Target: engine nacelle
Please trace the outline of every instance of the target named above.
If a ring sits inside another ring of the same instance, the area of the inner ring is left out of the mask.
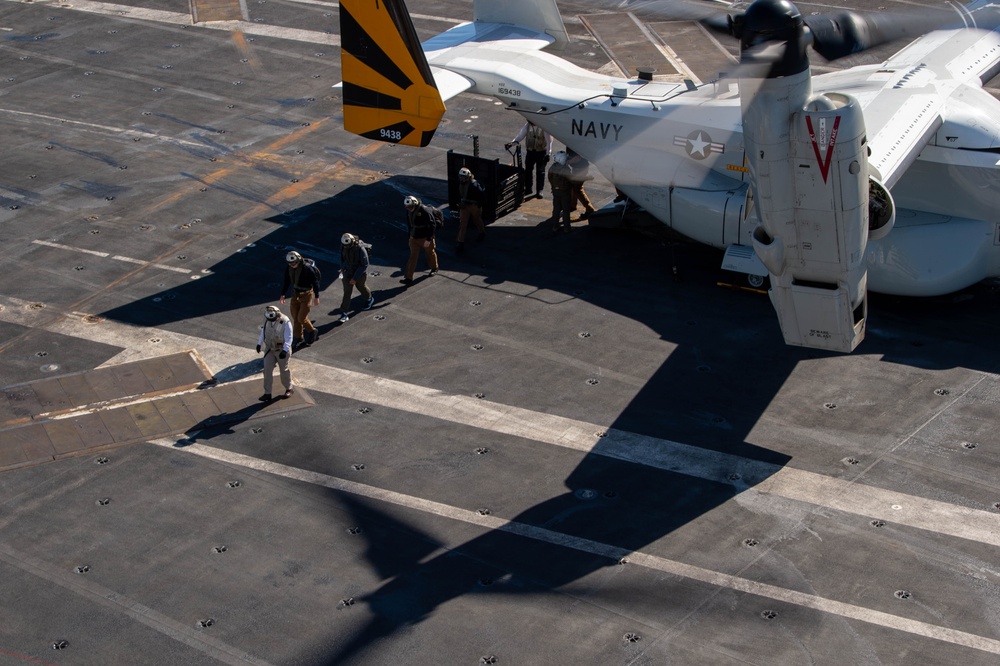
[[[791,113],[786,164],[764,164],[767,152],[758,151],[756,174],[760,187],[771,195],[758,199],[760,225],[753,234],[754,248],[771,274],[770,296],[787,344],[845,352],[851,352],[864,338],[866,318],[866,271],[864,255],[869,233],[869,174],[865,130],[861,108],[853,98],[838,93],[811,98],[804,108]],[[883,221],[881,231],[887,232],[892,225]],[[788,179],[773,178],[780,173]]]

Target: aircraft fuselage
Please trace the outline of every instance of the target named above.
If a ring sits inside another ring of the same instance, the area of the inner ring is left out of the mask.
[[[602,174],[661,222],[693,240],[720,248],[735,244],[750,245],[757,216],[744,210],[748,181],[738,83],[724,79],[694,88],[681,84],[610,77],[583,70],[545,52],[498,53],[493,61],[480,49],[474,58],[462,58],[461,47],[431,62],[475,80],[474,92],[494,96],[590,161]],[[936,137],[891,188],[898,210],[896,227],[884,238],[867,244],[868,289],[885,293],[927,297],[952,292],[1000,273],[1000,237],[996,212],[1000,207],[1000,190],[997,186],[1000,103],[974,85],[960,84],[950,98]],[[853,95],[863,95],[868,70],[859,67],[860,73],[852,76],[850,71],[812,77],[814,92],[832,92],[844,87]]]

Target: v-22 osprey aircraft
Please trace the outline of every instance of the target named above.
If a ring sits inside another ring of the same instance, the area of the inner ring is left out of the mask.
[[[555,0],[474,0],[474,19],[420,43],[403,0],[341,0],[344,129],[375,140],[427,146],[445,110],[444,101],[464,91],[494,96],[589,160],[611,182],[668,227],[696,241],[726,250],[723,267],[770,278],[769,294],[787,344],[851,353],[865,336],[868,290],[905,296],[932,296],[953,292],[1000,273],[1000,103],[981,87],[1000,70],[1000,7],[984,0],[949,12],[948,28],[925,33],[885,62],[812,77],[806,48],[832,60],[913,32],[913,23],[895,17],[852,13],[804,18],[788,0],[756,0],[740,13],[730,13],[721,28],[740,39],[741,59],[732,76],[701,85],[607,76],[582,69],[549,52],[565,46],[569,40]],[[639,3],[628,10],[655,9],[666,2]]]

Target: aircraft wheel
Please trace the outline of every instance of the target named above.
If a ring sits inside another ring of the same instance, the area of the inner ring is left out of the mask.
[[[756,289],[766,288],[766,284],[768,280],[768,276],[762,276],[751,274],[746,274],[747,281],[750,286]]]

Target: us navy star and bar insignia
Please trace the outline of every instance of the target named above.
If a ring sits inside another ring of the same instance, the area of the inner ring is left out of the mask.
[[[674,136],[673,145],[683,147],[689,157],[699,160],[703,160],[713,153],[724,154],[725,147],[723,143],[713,142],[708,134],[702,130],[696,130],[685,136]]]

